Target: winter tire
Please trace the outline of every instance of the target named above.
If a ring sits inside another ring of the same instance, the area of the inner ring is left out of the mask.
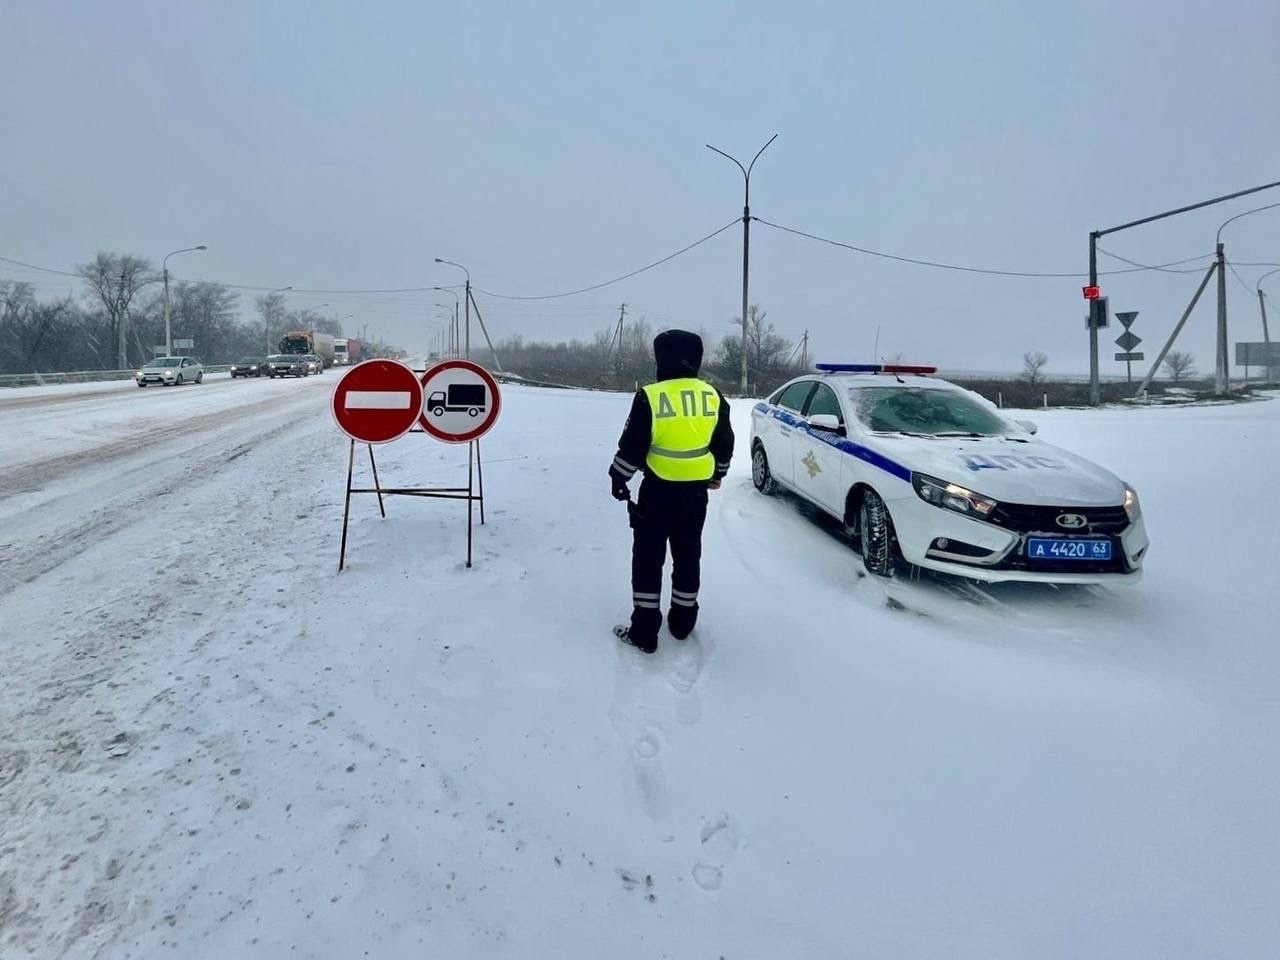
[[[176,386],[180,386],[184,383],[184,378],[182,374],[179,374],[176,379],[175,384]]]
[[[196,385],[202,384],[203,377],[203,373],[202,371],[197,374],[195,381]]]
[[[763,444],[757,443],[752,452],[752,478],[755,488],[761,493],[767,496],[773,495],[777,489],[776,482],[772,476],[769,466],[768,459]]]
[[[872,490],[866,490],[863,495],[859,515],[859,535],[864,565],[869,573],[882,577],[892,577],[897,567],[900,556],[890,514],[882,498]]]

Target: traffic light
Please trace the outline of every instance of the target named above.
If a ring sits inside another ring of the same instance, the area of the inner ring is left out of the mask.
[[[1089,312],[1088,319],[1090,327],[1100,329],[1109,326],[1109,298],[1104,296],[1089,300]]]

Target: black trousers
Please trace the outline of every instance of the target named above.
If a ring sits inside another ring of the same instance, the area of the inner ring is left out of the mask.
[[[654,643],[662,623],[661,602],[663,571],[668,543],[672,558],[672,630],[679,635],[688,635],[697,617],[697,600],[700,583],[701,539],[707,512],[709,494],[706,482],[675,482],[659,480],[646,476],[641,485],[637,503],[630,513],[633,536],[632,571],[633,605],[631,636],[643,644]]]

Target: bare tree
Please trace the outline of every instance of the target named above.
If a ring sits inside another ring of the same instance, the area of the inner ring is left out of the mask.
[[[272,293],[256,297],[255,302],[262,324],[266,353],[270,354],[277,353],[275,341],[284,331],[288,317],[286,301],[283,295],[279,293]]]
[[[117,369],[128,369],[127,340],[130,304],[140,289],[155,279],[149,259],[100,251],[93,261],[77,266],[77,273],[84,278],[86,285],[103,306],[117,351]]]
[[[1034,387],[1040,382],[1042,370],[1047,365],[1049,357],[1041,351],[1024,353],[1024,365],[1022,377],[1028,384]]]
[[[1195,358],[1190,352],[1172,351],[1166,357],[1163,364],[1172,380],[1176,382],[1195,375]]]

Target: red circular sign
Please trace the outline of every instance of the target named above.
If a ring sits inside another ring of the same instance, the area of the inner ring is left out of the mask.
[[[423,404],[419,423],[428,434],[447,443],[464,443],[479,439],[495,425],[501,409],[501,393],[498,383],[485,368],[469,360],[454,359],[440,362],[426,371],[422,376]]]
[[[338,427],[352,439],[365,443],[385,443],[399,438],[409,431],[422,414],[423,394],[422,385],[409,367],[399,362],[385,359],[371,359],[351,367],[337,383],[332,396],[331,411]]]

